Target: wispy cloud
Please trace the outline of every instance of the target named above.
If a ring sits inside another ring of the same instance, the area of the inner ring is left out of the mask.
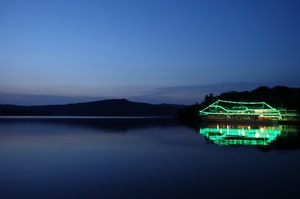
[[[34,105],[62,104],[93,101],[106,99],[121,98],[126,98],[132,101],[141,102],[153,103],[158,104],[164,103],[175,104],[180,104],[189,105],[197,103],[201,103],[205,96],[211,93],[214,95],[218,95],[223,92],[236,91],[250,91],[260,86],[266,86],[271,87],[281,85],[292,87],[295,85],[300,85],[300,84],[295,84],[294,82],[290,84],[284,84],[272,82],[266,83],[249,83],[245,82],[233,83],[228,83],[224,82],[224,83],[202,85],[182,86],[163,87],[154,89],[147,88],[143,89],[132,90],[126,93],[125,91],[114,95],[92,96],[73,96],[51,95],[43,95],[21,94],[14,94],[6,92],[0,92],[0,104]]]
[[[102,98],[96,97],[87,97],[67,96],[47,95],[43,95],[23,94],[17,94],[4,92],[0,92],[0,104],[4,104],[25,105],[42,105],[63,104],[74,103],[92,101],[96,100],[100,100]]]
[[[246,82],[232,83],[227,83],[223,82],[225,83],[211,84],[203,85],[183,86],[165,87],[159,88],[151,92],[146,95],[142,95],[131,97],[132,100],[140,101],[144,101],[156,103],[162,103],[160,102],[169,103],[184,104],[188,105],[190,104],[201,103],[205,96],[211,93],[214,95],[218,95],[224,92],[235,91],[250,91],[260,86],[266,86],[271,87],[279,85],[291,86],[295,84],[287,85],[273,82],[265,83],[250,83]]]

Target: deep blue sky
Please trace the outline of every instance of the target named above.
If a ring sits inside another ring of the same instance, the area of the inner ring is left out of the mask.
[[[205,1],[173,0],[106,0],[89,1],[85,0],[35,0],[0,0],[0,103],[39,104],[55,102],[55,97],[62,96],[84,100],[89,99],[122,98],[155,103],[172,102],[185,104],[201,102],[203,95],[211,92],[254,89],[257,85],[284,85],[292,87],[300,87],[300,0],[209,0]]]

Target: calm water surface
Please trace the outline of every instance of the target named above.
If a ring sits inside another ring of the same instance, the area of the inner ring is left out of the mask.
[[[69,118],[49,119],[27,118],[23,119],[13,118],[9,119],[1,118],[0,123],[0,199],[7,199],[80,198],[84,199],[95,198],[202,198],[300,198],[300,150],[299,126],[283,126],[269,127],[214,125],[194,129],[181,125],[170,119],[119,118],[119,119],[106,118],[99,119],[95,118],[83,119]]]

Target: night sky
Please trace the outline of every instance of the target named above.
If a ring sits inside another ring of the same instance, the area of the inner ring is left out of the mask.
[[[154,103],[168,103],[191,104],[202,101],[204,95],[234,90],[251,90],[261,85],[272,86],[281,85],[300,88],[300,0],[209,0],[205,1],[177,0],[97,0],[93,1],[83,0],[35,0],[0,0],[0,103],[31,104],[40,104],[59,103],[116,98],[126,98],[130,100]]]

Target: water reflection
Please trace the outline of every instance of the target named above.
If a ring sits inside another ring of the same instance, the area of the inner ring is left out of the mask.
[[[295,126],[282,125],[272,126],[236,125],[220,124],[209,124],[208,126],[202,127],[199,130],[202,135],[211,143],[224,146],[239,146],[243,145],[262,146],[272,146],[276,142],[280,142],[284,138],[288,138],[292,137],[299,140],[298,135],[298,128]]]
[[[203,136],[199,134],[199,128],[195,130],[179,124],[173,119],[86,119],[82,118],[64,119],[37,119],[0,119],[0,199],[17,199],[21,198],[40,199],[62,199],[103,198],[107,199],[124,198],[136,199],[169,198],[175,199],[190,198],[242,198],[257,198],[257,192],[261,198],[290,198],[298,195],[298,189],[290,188],[296,185],[292,179],[300,179],[300,150],[291,150],[287,153],[281,153],[271,150],[268,154],[258,152],[252,148],[219,147],[215,145],[206,144]],[[256,145],[256,147],[265,147],[279,149],[292,149],[299,148],[300,144],[297,127],[281,126],[277,137],[267,145]],[[250,129],[257,129],[260,139],[270,130],[279,130],[275,127],[255,127],[251,126]],[[218,127],[224,135],[228,127],[219,125]],[[253,139],[257,139],[258,135],[254,131],[252,135]],[[248,190],[255,185],[255,191]],[[244,127],[245,137],[248,127]],[[236,128],[231,125],[228,130]],[[208,125],[204,128],[214,128]],[[222,185],[216,190],[216,185]]]
[[[22,125],[26,124],[30,125],[35,123],[36,124],[42,124],[54,126],[60,125],[76,127],[94,129],[100,132],[118,133],[122,133],[122,134],[134,129],[141,129],[157,127],[161,128],[179,126],[179,125],[174,118],[134,118],[126,117],[122,118],[102,117],[98,118],[80,117],[36,117],[35,118],[29,117],[28,118],[24,117],[14,117],[16,118],[8,117],[2,117],[0,120],[0,124],[7,125]]]

